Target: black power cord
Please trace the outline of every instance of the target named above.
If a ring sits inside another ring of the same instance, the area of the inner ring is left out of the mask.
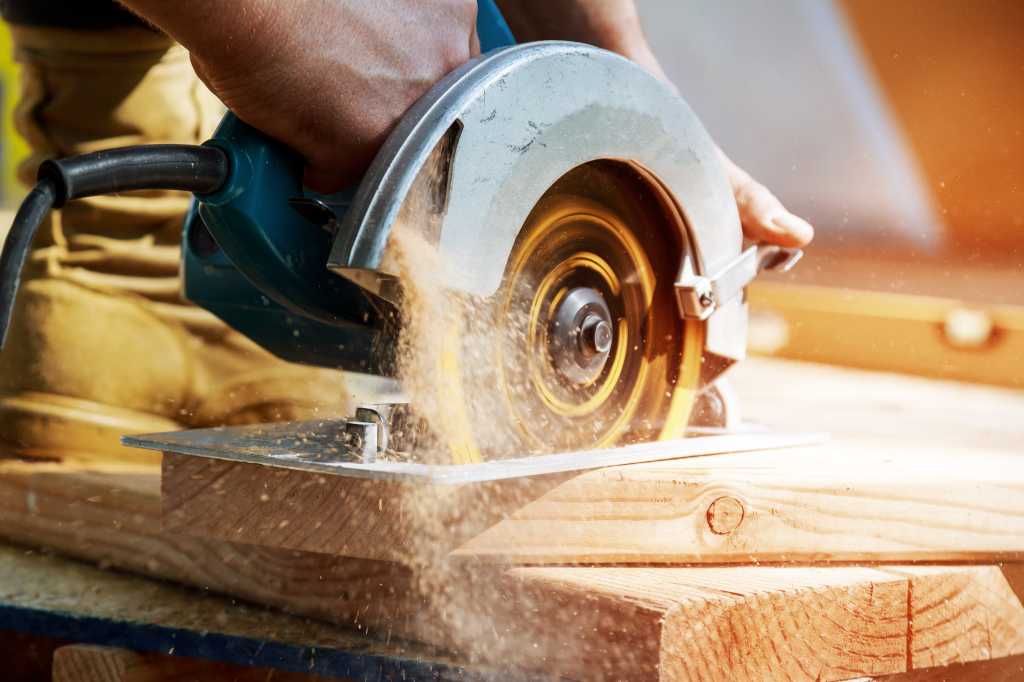
[[[32,189],[19,208],[0,255],[0,351],[5,343],[23,267],[37,230],[52,208],[60,208],[69,200],[105,194],[144,189],[167,189],[188,191],[198,194],[207,194],[217,191],[228,177],[229,167],[227,155],[216,147],[187,145],[144,145],[107,150],[58,160],[46,160],[39,168],[37,185]]]

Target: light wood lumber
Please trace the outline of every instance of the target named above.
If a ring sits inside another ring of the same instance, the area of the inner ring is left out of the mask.
[[[450,550],[459,558],[486,558],[515,563],[677,563],[963,561],[983,563],[1024,557],[1024,468],[1018,455],[972,449],[946,450],[883,442],[835,442],[815,447],[700,457],[587,471],[556,485],[532,479],[464,486],[413,486],[186,456],[165,456],[163,476],[164,528],[233,541],[367,558],[382,558],[416,563],[416,552]]]
[[[835,441],[856,442],[862,439],[887,441],[890,447],[932,447],[937,453],[949,448],[1005,452],[1009,454],[1024,454],[1024,391],[997,387],[830,366],[797,361],[750,357],[727,375],[739,395],[744,418],[785,431],[816,430],[830,433]]]
[[[407,571],[381,562],[358,561],[162,534],[157,530],[158,498],[156,472],[126,471],[119,474],[60,471],[55,465],[22,465],[0,469],[0,536],[151,575],[166,577],[365,629],[381,637],[412,637],[464,652],[468,660],[492,661],[579,679],[772,679],[785,673],[792,679],[835,679],[895,673],[933,662],[913,653],[912,641],[940,641],[950,636],[942,618],[914,619],[908,607],[911,589],[916,595],[942,595],[952,580],[957,584],[958,630],[974,633],[984,626],[1000,633],[998,649],[974,636],[962,637],[952,649],[961,660],[982,660],[994,655],[1024,652],[1021,605],[996,566],[883,569],[851,567],[522,567],[499,571],[478,570],[411,580]],[[416,590],[447,585],[426,601]]]
[[[1024,469],[1019,456],[973,450],[945,450],[863,442],[839,442],[797,450],[739,454],[611,468],[578,476],[516,511],[454,552],[459,557],[494,557],[513,562],[610,563],[884,562],[927,561],[989,562],[1024,557]]]
[[[103,469],[44,463],[10,462],[0,464],[0,537],[25,546],[50,548],[104,566],[180,582],[358,628],[369,622],[387,622],[392,614],[414,613],[419,607],[410,572],[392,563],[366,561],[337,561],[335,557],[230,543],[160,531],[159,469],[150,465],[103,465]]]
[[[968,304],[952,299],[759,281],[748,289],[752,313],[750,342],[755,351],[782,357],[861,368],[1024,388],[1021,360],[1024,355],[1024,306]],[[964,330],[951,334],[946,330]]]
[[[933,668],[875,678],[875,682],[1017,682],[1024,678],[1024,655],[1017,655],[1004,658],[966,663],[956,663],[940,668]],[[860,680],[852,680],[849,682],[872,682],[867,677]]]
[[[822,447],[760,453],[741,453],[588,472],[565,482],[515,481],[486,488],[347,495],[354,484],[291,472],[276,472],[269,478],[258,467],[168,458],[165,463],[182,468],[165,473],[165,522],[169,529],[273,546],[409,560],[413,549],[462,547],[458,555],[536,562],[607,561],[899,561],[918,560],[991,561],[1020,557],[1024,503],[1024,392],[1006,389],[793,362],[751,358],[731,374],[747,417],[788,431],[823,430],[834,438]],[[713,531],[707,512],[721,499],[736,500],[743,509],[738,526],[726,535]],[[352,539],[369,539],[368,545],[356,547]],[[429,522],[411,534],[417,519]],[[297,530],[295,520],[313,519]]]

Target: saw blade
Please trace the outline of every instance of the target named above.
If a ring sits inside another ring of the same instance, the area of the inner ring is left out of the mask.
[[[443,436],[455,463],[582,449],[600,449],[622,444],[677,438],[683,434],[692,410],[700,376],[704,323],[680,319],[673,285],[683,249],[678,211],[658,197],[637,171],[618,162],[595,162],[581,167],[559,180],[535,207],[514,245],[499,292],[449,329],[441,349],[439,390],[446,394]]]

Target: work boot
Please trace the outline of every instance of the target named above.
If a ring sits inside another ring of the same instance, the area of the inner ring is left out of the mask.
[[[151,459],[153,455],[119,446],[121,435],[216,425],[342,415],[348,410],[343,373],[291,364],[277,359],[206,312],[181,299],[180,235],[188,194],[156,191],[73,201],[41,227],[26,268],[6,348],[0,355],[0,455],[85,459]],[[87,31],[13,26],[16,57],[22,65],[22,90],[15,121],[33,151],[20,169],[21,178],[31,184],[39,161],[117,146],[150,143],[197,143],[208,137],[224,109],[194,75],[186,52],[163,35],[140,27]]]

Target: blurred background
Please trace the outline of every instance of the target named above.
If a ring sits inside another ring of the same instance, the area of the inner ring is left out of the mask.
[[[1016,257],[1020,255],[1024,230],[1024,4],[1016,0],[844,0],[838,3],[819,0],[738,0],[710,3],[703,0],[640,0],[645,26],[658,57],[723,149],[819,227],[823,245],[877,246],[893,244],[924,254],[949,254],[964,259]]]
[[[639,0],[638,5],[655,54],[724,150],[818,229],[804,262],[790,273],[751,287],[753,351],[801,359],[1024,387],[1024,243],[1024,3],[1019,0]]]
[[[752,337],[755,351],[806,359],[1024,386],[1024,263],[1024,2],[1013,0],[637,0],[646,29],[660,61],[724,150],[816,226],[819,234],[804,262],[791,273],[750,291],[757,316]],[[25,148],[9,123],[18,85],[5,26],[0,28],[0,95],[4,112],[0,146],[0,206],[12,209],[25,191],[14,181],[14,168]],[[911,331],[897,331],[910,318],[917,321]]]

